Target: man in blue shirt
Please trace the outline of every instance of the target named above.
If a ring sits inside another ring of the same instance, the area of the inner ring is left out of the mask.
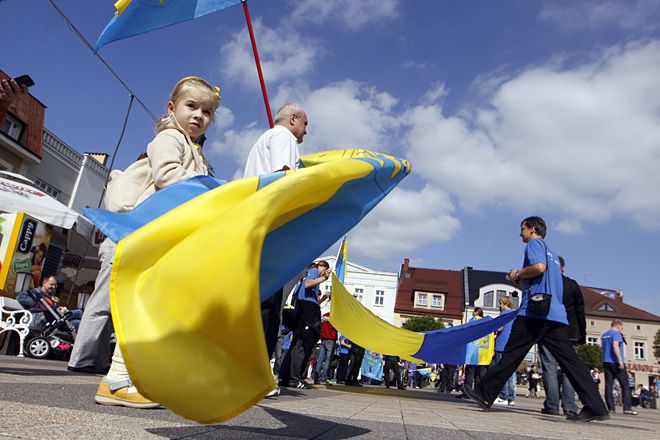
[[[523,281],[523,292],[519,311],[500,361],[488,371],[481,382],[475,388],[465,387],[465,393],[485,410],[489,409],[505,383],[516,369],[534,344],[541,343],[547,347],[555,358],[577,392],[584,405],[581,413],[569,415],[568,420],[577,421],[606,420],[610,418],[608,411],[588,370],[575,351],[569,339],[566,310],[563,304],[563,285],[560,266],[556,254],[549,249],[544,241],[547,226],[541,217],[528,217],[521,222],[521,239],[526,244],[523,268],[509,271],[508,278],[516,282]]]
[[[303,373],[307,366],[311,355],[319,339],[321,330],[321,312],[319,303],[330,296],[326,294],[321,295],[319,286],[330,277],[331,272],[327,261],[321,260],[310,268],[300,287],[297,292],[297,316],[290,350],[284,358],[279,372],[280,386],[285,386],[303,388],[310,388],[309,384],[303,381]]]
[[[339,359],[339,363],[336,374],[335,379],[336,383],[341,384],[345,382],[347,374],[347,370],[350,354],[351,343],[344,335],[340,334],[339,337],[339,345],[338,349]]]
[[[605,396],[608,408],[610,412],[615,412],[615,403],[613,395],[613,387],[615,378],[620,384],[624,410],[624,414],[629,415],[637,415],[638,413],[632,409],[632,400],[631,389],[625,363],[623,331],[623,325],[622,321],[616,319],[612,321],[610,330],[606,331],[601,337],[603,357],[603,367],[605,375]]]

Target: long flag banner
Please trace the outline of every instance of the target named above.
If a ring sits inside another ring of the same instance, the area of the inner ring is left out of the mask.
[[[347,237],[345,236],[342,241],[340,246],[335,264],[334,271],[341,283],[344,284],[345,280],[346,269],[347,261]]]
[[[115,4],[116,12],[99,37],[95,45],[96,52],[103,46],[111,42],[130,37],[193,19],[240,4],[242,0],[117,0]]]
[[[389,156],[361,150],[335,150],[302,157],[300,169],[224,183],[204,178],[193,178],[157,192],[131,212],[120,214],[90,208],[84,212],[104,233],[119,240],[113,264],[110,287],[113,322],[130,376],[141,393],[184,417],[203,423],[221,422],[235,416],[263,398],[274,386],[265,345],[259,305],[353,227],[411,171],[409,162]]]
[[[466,344],[484,337],[516,318],[517,313],[508,313],[493,319],[476,321],[461,325],[424,333],[418,333],[397,327],[383,320],[371,312],[352,296],[333,273],[332,280],[333,299],[331,309],[330,320],[334,327],[349,339],[370,350],[397,356],[417,362],[459,364],[465,361],[465,348]]]

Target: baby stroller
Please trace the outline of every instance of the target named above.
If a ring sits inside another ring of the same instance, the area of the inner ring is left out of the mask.
[[[46,358],[51,354],[60,359],[67,359],[71,352],[76,335],[76,329],[69,319],[73,313],[70,310],[65,313],[61,313],[59,309],[53,306],[43,298],[39,298],[39,302],[43,305],[44,310],[40,312],[33,312],[34,316],[32,323],[29,328],[30,332],[26,339],[25,350],[30,357],[40,359]]]

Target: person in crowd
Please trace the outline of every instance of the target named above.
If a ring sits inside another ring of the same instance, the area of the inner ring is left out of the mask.
[[[542,376],[537,366],[531,366],[528,371],[528,397],[533,398],[538,398],[539,396],[538,391],[539,393],[539,383],[542,379]]]
[[[31,288],[16,294],[16,300],[26,309],[35,314],[40,314],[46,322],[51,322],[56,319],[48,310],[44,302],[54,311],[62,315],[69,313],[67,319],[72,326],[74,331],[78,329],[83,312],[79,309],[69,310],[60,304],[59,298],[55,295],[58,285],[56,276],[48,274],[43,277],[41,286],[37,288]]]
[[[198,77],[186,77],[177,82],[167,104],[167,114],[157,122],[155,139],[147,146],[147,162],[140,162],[150,168],[150,179],[135,179],[134,185],[139,186],[137,200],[125,201],[126,193],[113,191],[112,181],[106,194],[106,206],[124,205],[128,202],[136,206],[157,191],[183,180],[200,175],[208,175],[208,167],[198,140],[212,124],[215,112],[220,104],[219,89],[210,85],[206,80]],[[93,339],[98,338],[110,315],[109,292],[109,282],[116,245],[107,239],[101,248],[103,265],[97,279],[97,285],[83,317],[79,337],[83,337],[81,352],[72,358],[69,365],[77,369],[94,367],[95,345]],[[95,398],[95,403],[136,408],[154,408],[160,406],[141,395],[131,382],[120,348],[117,343],[108,373],[99,385]],[[121,179],[133,179],[130,168],[121,175]],[[74,353],[79,343],[78,339],[74,345]]]
[[[621,320],[616,319],[611,322],[611,328],[602,335],[601,342],[603,357],[603,367],[605,375],[605,396],[607,407],[610,412],[615,412],[615,406],[613,394],[613,386],[615,378],[619,382],[621,389],[623,404],[623,413],[627,415],[637,415],[637,411],[632,410],[632,401],[631,388],[629,384],[629,378],[625,364],[624,341],[622,333],[624,327]]]
[[[516,282],[523,281],[523,292],[520,307],[512,328],[511,334],[500,361],[488,371],[476,388],[464,387],[466,394],[484,410],[488,410],[506,382],[519,365],[534,344],[539,343],[546,345],[561,367],[580,397],[583,407],[580,413],[566,417],[572,421],[608,420],[610,416],[596,386],[590,376],[588,370],[575,351],[569,339],[566,311],[563,301],[563,287],[560,264],[554,252],[549,248],[544,240],[546,233],[546,224],[541,217],[528,217],[520,223],[520,235],[525,245],[523,268],[509,271],[508,278]]]
[[[352,340],[349,355],[348,369],[345,384],[349,386],[355,386],[362,387],[362,384],[359,383],[358,378],[360,371],[365,352],[365,349],[353,341]]]
[[[454,387],[455,378],[457,366],[452,364],[442,364],[442,369],[440,375],[440,383],[438,387],[438,392],[441,393],[450,394]]]
[[[641,408],[645,408],[650,398],[650,394],[649,390],[645,388],[643,384],[639,384],[638,387],[639,400],[639,404]]]
[[[329,320],[330,318],[330,313],[328,312],[322,316],[321,323],[321,343],[315,369],[315,383],[326,383],[328,379],[328,370],[335,351],[338,334],[337,330],[332,325]]]
[[[6,118],[10,105],[22,95],[27,94],[27,88],[25,85],[21,86],[13,79],[3,79],[0,83],[0,125],[1,127]]]
[[[292,335],[293,335],[292,331],[283,325],[280,325],[280,332],[276,346],[275,353],[275,357],[274,361],[273,372],[274,376],[279,377],[279,372],[283,359],[289,351],[291,343]]]
[[[309,384],[303,381],[303,375],[321,333],[321,312],[319,303],[328,298],[328,294],[321,294],[319,286],[330,277],[331,273],[328,262],[322,259],[314,265],[303,279],[302,288],[298,289],[297,303],[296,307],[300,309],[297,320],[290,349],[283,361],[279,376],[279,385],[288,387],[309,388]]]
[[[383,355],[384,367],[383,366],[384,383],[386,388],[390,388],[391,384],[390,375],[392,374],[394,377],[394,382],[398,389],[406,389],[404,388],[400,372],[399,367],[400,358],[398,356],[388,355]]]
[[[489,340],[487,336],[486,338],[481,338],[468,344],[468,353],[473,353],[466,356],[466,362],[464,366],[464,371],[465,377],[464,382],[464,386],[468,386],[474,388],[479,381],[481,380],[488,370],[488,365],[480,365],[479,346],[484,340]],[[481,307],[477,307],[473,310],[471,319],[468,321],[471,323],[485,318]],[[467,394],[464,392],[457,398],[466,398]]]
[[[339,365],[338,365],[335,377],[335,381],[337,384],[341,384],[345,383],[346,377],[348,370],[348,366],[350,355],[351,342],[343,335],[339,333],[339,344],[338,348],[339,360]]]
[[[514,372],[505,384],[496,400],[495,398],[494,404],[500,405],[515,406],[516,388],[516,373]],[[503,353],[511,333],[511,329],[513,325],[513,320],[499,329],[498,330],[495,345],[495,353],[493,361],[493,365],[497,363],[502,359]],[[511,296],[505,296],[500,298],[499,303],[499,307],[501,315],[513,312],[513,302]]]
[[[578,410],[575,400],[575,392],[567,377],[561,370],[549,349],[544,344],[539,344],[539,354],[542,365],[543,384],[546,396],[541,413],[555,415],[559,415],[559,400],[561,395],[562,404],[564,415],[576,414]],[[559,256],[562,271],[563,293],[563,303],[567,313],[569,339],[576,353],[579,345],[584,345],[586,341],[586,323],[583,294],[576,281],[565,275],[565,260]]]

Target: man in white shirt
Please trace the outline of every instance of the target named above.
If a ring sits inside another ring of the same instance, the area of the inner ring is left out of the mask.
[[[307,115],[299,105],[292,103],[286,103],[277,112],[274,127],[268,130],[257,140],[249,154],[244,173],[244,178],[252,177],[280,171],[296,170],[299,158],[298,144],[302,143],[308,123]],[[261,304],[262,321],[269,358],[273,354],[279,333],[284,290],[290,292],[292,285],[301,277],[298,276]],[[272,390],[268,397],[279,395],[279,386]]]
[[[299,105],[292,103],[287,103],[278,110],[275,121],[275,126],[264,133],[254,145],[249,154],[244,173],[245,178],[286,170],[296,169],[299,158],[298,144],[302,143],[308,122],[307,115]]]

